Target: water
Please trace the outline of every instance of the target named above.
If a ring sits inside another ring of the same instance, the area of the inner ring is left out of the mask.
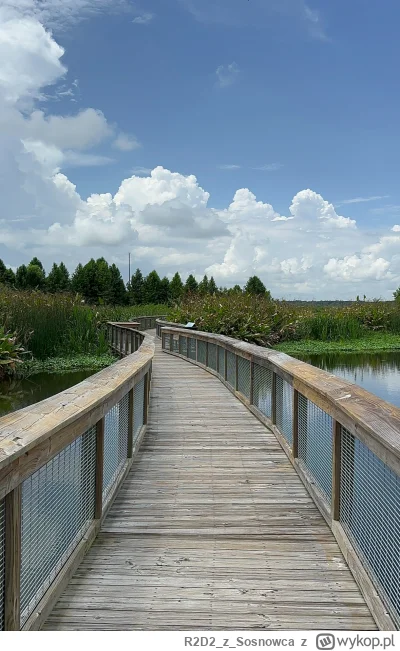
[[[323,369],[358,385],[370,392],[400,408],[400,352],[396,352],[366,353],[330,353],[314,355],[293,355],[297,358],[319,368]]]
[[[52,396],[77,384],[98,371],[92,370],[81,370],[61,373],[39,373],[27,378],[20,380],[5,381],[0,383],[0,417],[6,414],[33,404]]]

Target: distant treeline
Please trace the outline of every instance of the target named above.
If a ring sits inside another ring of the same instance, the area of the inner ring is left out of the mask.
[[[257,276],[250,277],[243,289],[238,285],[232,288],[217,287],[213,277],[204,276],[201,282],[197,282],[191,273],[184,282],[177,271],[171,280],[166,277],[161,278],[155,269],[145,277],[138,268],[126,285],[116,264],[109,265],[104,258],[92,259],[85,265],[79,264],[71,276],[64,262],[54,264],[47,276],[43,265],[38,258],[34,257],[29,264],[19,266],[15,273],[0,260],[0,283],[18,290],[38,290],[49,293],[74,292],[81,295],[89,304],[121,305],[165,304],[178,301],[186,294],[212,295],[219,293],[238,293],[245,292],[270,298],[270,294]]]

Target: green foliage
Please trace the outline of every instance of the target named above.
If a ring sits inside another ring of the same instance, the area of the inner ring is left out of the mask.
[[[198,287],[198,291],[200,295],[204,296],[204,295],[209,293],[209,282],[207,274],[206,276],[205,274],[202,280],[199,284]]]
[[[87,302],[91,304],[109,304],[114,305],[119,304],[124,305],[127,301],[127,295],[125,286],[118,267],[113,263],[110,267],[103,257],[96,260],[92,259],[85,265],[78,264],[71,280],[71,286],[72,290],[82,295]]]
[[[266,289],[265,285],[262,282],[258,277],[254,275],[254,276],[250,277],[247,282],[244,289],[245,293],[256,295],[260,295],[265,296],[270,298],[270,293]]]
[[[144,281],[142,273],[138,267],[134,275],[132,275],[130,283],[128,283],[128,300],[130,305],[140,305],[144,303],[144,298],[143,289]]]
[[[157,272],[154,270],[148,274],[148,276],[144,279],[143,288],[143,296],[144,302],[149,303],[153,303],[155,304],[161,302],[162,288],[161,280]]]
[[[15,285],[15,276],[14,272],[10,269],[6,268],[6,267],[4,263],[0,258],[0,285],[12,286]]]
[[[46,284],[47,290],[52,293],[60,292],[64,292],[69,290],[71,285],[70,280],[69,273],[64,263],[62,261],[60,264],[54,263],[50,272],[47,277]]]
[[[169,287],[170,299],[175,302],[179,301],[183,294],[184,288],[183,283],[181,279],[180,274],[176,272],[171,281]]]
[[[400,287],[396,289],[394,293],[393,291],[394,300],[399,303],[400,303]]]
[[[26,354],[25,350],[18,342],[16,335],[5,331],[3,327],[0,327],[0,380],[3,380],[5,376],[13,375],[15,372],[18,364],[22,363],[22,355]]]
[[[208,284],[208,292],[209,294],[213,294],[217,293],[218,289],[214,279],[212,275],[211,277]]]
[[[186,294],[193,294],[197,293],[198,289],[198,284],[195,278],[191,273],[187,278],[184,289]]]

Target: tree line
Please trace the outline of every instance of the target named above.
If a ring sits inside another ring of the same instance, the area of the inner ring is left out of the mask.
[[[217,286],[213,277],[204,276],[199,283],[191,273],[184,282],[177,271],[171,280],[165,276],[161,278],[155,269],[145,276],[137,269],[126,285],[116,264],[109,265],[103,257],[96,260],[92,259],[84,265],[79,264],[71,276],[64,263],[54,263],[48,276],[39,258],[35,257],[28,264],[19,266],[15,273],[0,260],[0,283],[18,290],[38,290],[51,293],[67,292],[71,291],[81,295],[90,304],[132,305],[149,304],[165,304],[179,301],[184,295],[193,294],[203,295],[221,293],[239,293],[244,292],[264,296],[270,299],[270,294],[257,276],[251,276],[243,289],[238,285],[229,289]]]

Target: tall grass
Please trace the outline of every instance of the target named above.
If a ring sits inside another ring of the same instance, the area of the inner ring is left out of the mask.
[[[126,321],[139,315],[168,314],[167,306],[143,306],[123,307],[101,306],[92,307],[82,304],[80,297],[69,294],[45,294],[41,292],[18,292],[5,288],[0,288],[0,323],[5,329],[16,333],[21,344],[32,353],[34,358],[41,360],[53,357],[65,357],[82,354],[102,355],[107,352],[106,327],[107,321]]]
[[[394,302],[356,302],[351,305],[328,307],[297,305],[283,301],[273,301],[239,294],[228,296],[220,296],[190,297],[172,312],[172,318],[177,322],[194,321],[198,329],[222,334],[250,342],[271,346],[281,342],[308,339],[319,341],[337,341],[358,339],[372,332],[400,334],[400,306]]]

